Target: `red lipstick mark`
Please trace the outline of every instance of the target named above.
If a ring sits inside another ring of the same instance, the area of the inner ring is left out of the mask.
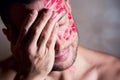
[[[69,12],[68,14],[69,26],[63,33],[58,35],[58,38],[61,39],[59,40],[64,39],[68,41],[76,31],[76,28],[71,14]]]
[[[72,16],[69,12],[68,14],[68,19],[71,20],[72,18]]]
[[[69,12],[68,15],[69,23],[69,27],[67,31],[66,29],[63,35],[67,37],[65,37],[64,38],[65,40],[69,40],[70,38],[73,34],[74,33],[76,32],[76,28],[74,22],[72,18],[72,16]],[[66,35],[67,33],[67,36]]]
[[[55,17],[58,13],[59,14],[64,11],[68,13],[69,26],[63,33],[58,35],[58,37],[61,41],[61,39],[69,40],[74,32],[76,32],[76,28],[72,17],[71,13],[69,13],[64,5],[62,5],[62,0],[44,0],[44,8],[49,9],[53,8],[53,10],[57,12],[55,15]]]
[[[65,5],[64,7],[62,4],[62,0],[44,0],[44,8],[48,9],[52,9],[51,8],[55,11],[58,13],[56,14],[59,14],[64,11],[66,11]]]
[[[56,0],[44,0],[44,6],[45,8],[49,8],[54,4]]]

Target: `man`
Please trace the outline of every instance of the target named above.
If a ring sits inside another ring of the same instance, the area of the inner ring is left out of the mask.
[[[1,9],[0,11],[1,17],[6,26],[7,27],[3,29],[3,33],[5,34],[11,45],[11,50],[13,54],[11,57],[3,61],[1,61],[0,66],[0,80],[120,80],[120,63],[119,59],[115,58],[115,57],[98,52],[87,49],[80,46],[78,46],[78,36],[77,32],[71,13],[71,8],[69,2],[69,0],[10,0],[3,0],[1,3]]]

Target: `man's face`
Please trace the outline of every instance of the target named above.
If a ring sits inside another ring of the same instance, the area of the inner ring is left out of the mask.
[[[15,44],[13,43],[16,41],[19,34],[20,28],[21,28],[21,24],[22,24],[25,18],[29,12],[29,10],[35,9],[39,12],[41,12],[41,10],[45,8],[46,9],[51,9],[56,12],[56,16],[62,12],[65,11],[66,13],[61,19],[59,22],[57,22],[59,25],[59,31],[57,35],[57,39],[55,47],[55,61],[54,65],[53,70],[63,70],[71,66],[74,62],[76,58],[78,42],[78,38],[76,29],[71,13],[71,9],[70,11],[69,5],[67,0],[66,1],[62,0],[39,0],[41,1],[37,1],[23,6],[24,5],[18,4],[12,4],[9,9],[8,14],[8,21],[6,21],[10,23],[9,24],[13,27],[11,28],[13,33],[15,34],[13,35],[15,38],[14,42],[11,41],[11,44]]]

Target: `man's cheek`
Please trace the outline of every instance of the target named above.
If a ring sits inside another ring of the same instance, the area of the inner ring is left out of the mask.
[[[68,24],[68,28],[66,29],[64,30],[66,31],[61,32],[63,33],[58,34],[58,38],[59,40],[63,40],[63,39],[68,41],[69,40],[73,38],[72,36],[73,36],[76,31],[76,27],[72,17],[71,13],[68,13],[68,20],[69,20]]]
[[[69,40],[76,31],[76,28],[72,17],[71,13],[68,12],[66,6],[62,4],[62,0],[44,0],[44,8],[49,9],[53,9],[51,10],[56,11],[56,14],[53,16],[59,15],[57,14],[61,14],[60,13],[65,11],[68,15],[68,20],[69,20],[68,24],[69,24],[67,29],[64,31],[61,32],[63,33],[58,34],[58,39],[63,40],[61,39],[68,40]]]
[[[68,40],[72,39],[72,37],[76,31],[76,27],[74,26],[74,22],[73,24],[70,28],[66,29],[63,33],[59,34],[58,35],[59,40],[63,40],[63,39],[68,41]]]

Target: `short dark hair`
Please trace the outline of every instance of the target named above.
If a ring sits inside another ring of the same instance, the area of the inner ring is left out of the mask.
[[[35,1],[38,1],[36,0],[0,0],[0,16],[2,21],[5,25],[7,27],[8,27],[7,24],[9,24],[8,20],[7,22],[8,18],[6,15],[8,15],[9,6],[12,4],[16,3],[23,4],[27,4],[31,3]]]
[[[32,2],[36,1],[38,0],[0,0],[0,15],[1,17],[3,13],[4,14],[8,8],[10,4],[17,3],[19,3],[28,4]]]

